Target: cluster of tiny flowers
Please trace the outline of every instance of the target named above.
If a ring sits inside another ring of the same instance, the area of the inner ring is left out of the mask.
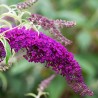
[[[21,10],[24,9],[25,9],[32,6],[32,5],[38,1],[39,0],[27,0],[27,1],[17,4],[17,8]]]
[[[54,35],[55,38],[66,46],[67,45],[71,44],[71,41],[64,37],[60,31],[59,29],[63,27],[72,27],[77,24],[73,21],[58,20],[51,20],[46,17],[36,14],[35,14],[31,15],[32,16],[28,19],[32,22],[33,22],[33,24],[41,25],[40,26],[45,30],[47,30]]]
[[[76,92],[80,93],[82,95],[93,95],[93,93],[85,84],[81,73],[81,69],[79,64],[78,63],[74,58],[73,54],[72,53],[67,51],[67,50],[63,45],[49,37],[44,34],[40,32],[39,37],[37,33],[37,32],[32,29],[27,29],[24,27],[20,27],[22,28],[16,28],[5,33],[6,38],[9,39],[8,41],[12,49],[14,49],[16,53],[17,52],[21,49],[26,49],[26,51],[25,55],[23,55],[25,59],[29,61],[29,62],[33,62],[37,63],[38,62],[42,63],[46,63],[46,67],[51,67],[56,73],[60,74],[65,77],[68,83],[74,90]],[[4,28],[0,30],[1,34],[5,29]],[[1,45],[0,47],[2,47],[1,43],[0,45]]]

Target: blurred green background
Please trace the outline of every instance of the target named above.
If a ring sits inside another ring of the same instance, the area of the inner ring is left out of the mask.
[[[62,33],[68,38],[74,42],[69,46],[67,46],[68,49],[75,54],[75,57],[80,64],[82,68],[82,71],[84,79],[86,83],[94,92],[94,96],[90,97],[87,96],[83,97],[80,96],[70,89],[66,83],[65,79],[61,76],[58,75],[51,83],[47,89],[45,90],[50,93],[49,94],[48,98],[98,98],[98,0],[40,0],[32,7],[28,9],[34,13],[38,13],[48,17],[49,18],[54,19],[58,19],[73,20],[77,22],[76,26],[72,28],[66,28],[62,29]],[[0,98],[32,98],[24,96],[24,94],[32,92],[37,93],[38,84],[44,79],[51,75],[54,72],[50,69],[45,68],[44,65],[39,64],[29,63],[25,60],[21,58],[21,60],[19,57],[19,59],[8,71],[4,72],[0,72]],[[2,3],[7,4],[9,5],[18,3],[24,0],[0,0],[1,5]]]

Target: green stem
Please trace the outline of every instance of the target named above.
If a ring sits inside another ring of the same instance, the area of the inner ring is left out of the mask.
[[[8,26],[10,27],[8,28],[12,28],[12,25],[7,21],[3,19],[0,19],[0,22],[4,23]]]

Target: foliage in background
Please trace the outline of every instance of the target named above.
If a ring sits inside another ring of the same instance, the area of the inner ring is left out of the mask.
[[[98,94],[98,47],[98,8],[97,3],[98,5],[98,0],[43,0],[39,0],[39,2],[29,10],[34,12],[31,13],[39,13],[52,19],[62,18],[63,19],[70,20],[74,20],[78,23],[77,24],[74,28],[70,29],[66,28],[62,29],[63,33],[63,35],[66,35],[69,39],[73,41],[73,43],[68,47],[75,55],[76,53],[76,58],[79,62],[81,66],[83,69],[83,74],[85,78],[85,80],[89,87],[91,87],[94,91],[95,95],[91,98],[97,98]],[[50,70],[45,68],[39,64],[29,63],[26,60],[22,59],[17,61],[16,62],[11,69],[6,72],[0,72],[0,98],[25,98],[27,97],[23,95],[29,92],[32,92],[37,93],[36,90],[40,81],[47,77],[52,73],[54,73]],[[73,91],[66,85],[65,78],[64,80],[61,76],[57,76],[51,83],[47,89],[47,90],[49,93],[49,94],[48,98],[79,98],[81,97],[73,93]],[[3,2],[8,4],[9,5],[18,3],[24,0],[4,0]],[[17,57],[20,55],[18,54],[16,57]],[[1,0],[0,1],[2,4]],[[89,97],[84,97],[87,98]]]

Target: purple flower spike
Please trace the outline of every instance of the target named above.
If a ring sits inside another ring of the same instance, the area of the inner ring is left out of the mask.
[[[11,47],[13,49],[17,52],[21,49],[26,49],[26,55],[25,53],[24,58],[30,62],[35,62],[35,63],[39,62],[42,63],[46,63],[46,67],[51,67],[56,73],[60,74],[65,77],[69,85],[74,91],[79,93],[81,95],[87,95],[92,96],[93,94],[93,93],[85,84],[83,79],[81,70],[80,66],[76,60],[74,59],[74,55],[70,52],[68,52],[66,48],[63,45],[49,37],[42,33],[38,34],[40,35],[38,36],[37,32],[32,29],[25,29],[25,27],[21,27],[23,28],[16,28],[10,31],[6,32],[6,34],[5,36],[10,40],[8,40]],[[2,33],[4,30],[5,29],[1,29],[0,32]],[[0,42],[0,47],[2,47],[1,43]]]
[[[25,9],[32,6],[32,5],[38,1],[39,0],[27,0],[24,2],[20,2],[22,3],[17,4],[17,8],[21,10],[24,9]]]
[[[38,91],[43,91],[47,88],[50,83],[55,77],[57,75],[54,74],[52,75],[41,82],[39,85]]]
[[[61,43],[62,43],[66,46],[72,43],[71,41],[61,34],[63,33],[60,32],[60,28],[67,27],[72,27],[77,24],[73,21],[58,20],[51,20],[46,17],[42,16],[38,14],[34,14],[30,16],[32,17],[29,18],[29,21],[33,22],[33,24],[37,24],[41,26],[44,30],[48,30],[54,37],[55,39]]]

